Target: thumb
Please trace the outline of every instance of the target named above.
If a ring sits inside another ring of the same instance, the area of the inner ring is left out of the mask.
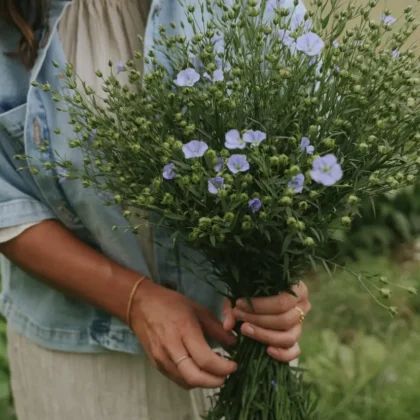
[[[229,300],[225,298],[223,305],[223,327],[226,331],[230,331],[234,328],[236,321],[236,320],[233,313],[233,309]]]
[[[221,345],[231,346],[236,344],[236,339],[234,335],[229,331],[225,330],[219,320],[210,313],[206,311],[200,311],[198,314],[199,321],[204,332],[209,336],[218,341]]]

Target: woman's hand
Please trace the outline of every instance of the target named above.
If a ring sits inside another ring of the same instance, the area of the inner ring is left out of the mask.
[[[297,285],[293,286],[291,290],[297,295],[297,298],[289,293],[284,292],[279,295],[265,298],[255,298],[251,299],[255,313],[250,307],[245,299],[239,299],[233,309],[228,301],[225,302],[224,311],[224,327],[226,331],[231,331],[238,320],[244,322],[241,327],[241,333],[246,336],[261,342],[267,345],[267,351],[270,356],[282,362],[289,362],[297,358],[300,354],[300,349],[298,344],[298,340],[302,331],[302,314],[307,315],[311,308],[311,305],[308,299],[308,291],[306,286],[302,281]]]
[[[205,339],[204,334],[216,339],[221,345],[232,346],[236,341],[232,333],[223,329],[223,325],[211,314],[209,310],[178,293],[146,280],[140,287],[133,302],[132,313],[132,325],[133,329],[154,366],[165,375],[185,389],[190,389],[195,387],[208,388],[216,388],[222,386],[228,374],[233,373],[237,368],[236,363],[225,359],[213,352]]]

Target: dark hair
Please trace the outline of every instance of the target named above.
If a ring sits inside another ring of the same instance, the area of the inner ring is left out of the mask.
[[[46,4],[46,0],[0,0],[0,19],[10,23],[18,29],[21,35],[16,51],[7,53],[6,55],[18,57],[28,70],[32,68],[36,59],[38,50],[42,41],[41,34],[44,38],[48,28],[48,8]]]

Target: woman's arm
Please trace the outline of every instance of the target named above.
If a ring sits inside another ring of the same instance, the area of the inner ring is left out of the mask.
[[[125,321],[125,313],[131,291],[136,281],[140,278],[139,274],[120,266],[79,240],[57,221],[49,220],[32,227],[10,241],[0,244],[0,253],[4,254],[7,258],[42,282],[71,296],[89,303]]]
[[[221,324],[207,309],[178,293],[155,284],[148,279],[142,282],[135,295],[132,308],[132,328],[155,367],[184,388],[199,387],[215,388],[222,385],[226,377],[236,369],[236,363],[224,359],[212,351],[206,341],[204,334],[207,334],[225,345],[232,344],[233,336],[224,330]],[[0,244],[0,252],[17,265],[44,283],[64,293],[91,304],[125,321],[127,307],[132,290],[141,275],[119,265],[82,242],[58,222],[47,220],[27,230],[10,241]],[[181,364],[175,363],[182,358]]]

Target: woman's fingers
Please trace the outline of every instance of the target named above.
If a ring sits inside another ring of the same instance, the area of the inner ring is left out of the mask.
[[[241,327],[242,334],[265,344],[272,347],[284,349],[288,349],[294,346],[297,342],[301,334],[302,330],[302,326],[300,323],[296,325],[288,331],[278,331],[262,328],[252,324],[244,323]]]
[[[199,368],[190,354],[189,349],[184,344],[179,336],[175,337],[175,336],[166,342],[168,343],[166,350],[170,357],[171,363],[164,364],[165,369],[175,375],[179,375],[188,388],[202,387],[203,388],[215,388],[221,386],[226,378],[213,375]],[[175,366],[177,373],[173,372],[172,364]]]
[[[211,312],[206,310],[200,309],[197,313],[202,328],[205,334],[214,339],[222,345],[227,346],[232,346],[236,344],[236,338],[231,331],[236,321],[234,320],[232,309],[230,311],[231,315],[233,319],[233,324],[232,328],[228,329],[224,327],[221,323]]]
[[[236,303],[236,308],[246,312],[254,312],[263,315],[273,315],[287,312],[299,303],[299,302],[307,300],[308,292],[306,286],[302,281],[297,285],[292,286],[291,291],[297,295],[297,298],[288,292],[282,292],[281,294],[274,296],[259,298],[252,298],[251,300],[253,309],[251,308],[245,299],[239,299]]]
[[[298,358],[301,352],[300,348],[298,343],[294,343],[296,344],[292,347],[288,349],[277,348],[273,347],[268,347],[267,349],[267,353],[272,357],[277,360],[281,362],[290,362]]]
[[[231,302],[227,299],[224,300],[223,309],[223,328],[227,331],[232,331],[236,323],[236,319],[234,315],[233,309],[231,305]]]
[[[294,326],[300,323],[302,314],[296,307],[294,307],[286,312],[281,314],[271,315],[262,315],[255,313],[243,311],[236,308],[233,311],[235,318],[241,321],[246,322],[264,328],[273,330],[286,331],[290,330]],[[310,309],[310,305],[309,301],[305,301],[300,304],[296,305],[306,315]]]
[[[204,336],[199,324],[191,323],[184,331],[182,337],[183,342],[189,354],[200,369],[213,375],[224,377],[234,372],[237,368],[236,363],[230,360],[225,359],[212,351]],[[222,328],[219,322],[219,327],[225,335],[226,333]],[[204,329],[206,332],[206,326],[204,325]]]

